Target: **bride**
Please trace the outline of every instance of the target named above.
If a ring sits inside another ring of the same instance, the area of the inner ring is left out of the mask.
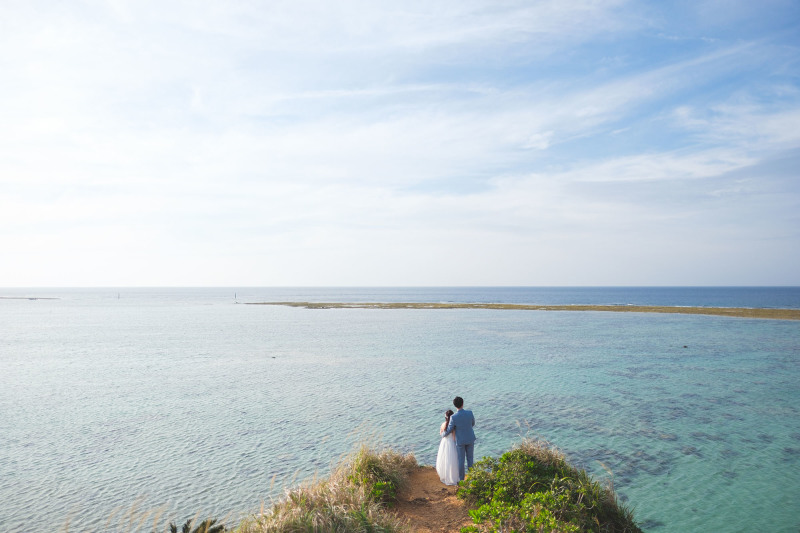
[[[442,482],[447,485],[457,485],[459,481],[458,462],[457,450],[455,440],[455,432],[445,437],[443,435],[450,421],[450,417],[454,414],[452,410],[447,410],[445,414],[445,421],[440,428],[440,436],[442,436],[436,462],[436,470]]]

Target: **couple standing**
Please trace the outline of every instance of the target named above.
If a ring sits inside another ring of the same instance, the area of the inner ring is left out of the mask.
[[[445,420],[440,429],[441,440],[436,463],[436,470],[442,482],[447,485],[457,485],[459,481],[465,479],[465,471],[473,466],[474,443],[476,439],[473,429],[475,421],[472,411],[463,409],[463,399],[458,396],[452,401],[457,411],[448,410],[445,414]],[[465,458],[467,465],[465,470],[464,464]]]

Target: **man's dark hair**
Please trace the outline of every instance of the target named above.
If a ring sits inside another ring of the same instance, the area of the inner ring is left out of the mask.
[[[458,409],[462,408],[462,407],[464,403],[463,399],[459,396],[457,396],[453,401],[454,406]]]

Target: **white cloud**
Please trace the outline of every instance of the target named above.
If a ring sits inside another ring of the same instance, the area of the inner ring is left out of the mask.
[[[790,75],[746,80],[772,61],[777,48],[761,42],[720,41],[652,59],[637,33],[656,24],[642,15],[650,10],[624,2],[477,2],[421,3],[325,2],[157,3],[116,1],[66,5],[46,2],[3,5],[0,13],[0,163],[0,246],[15,258],[0,265],[0,279],[9,284],[341,284],[558,283],[671,283],[656,259],[638,257],[631,244],[659,259],[682,246],[698,251],[729,231],[708,221],[708,211],[728,221],[733,208],[764,218],[755,227],[766,233],[785,223],[786,209],[771,211],[751,198],[764,192],[764,178],[747,174],[748,169],[798,148],[800,111],[791,63],[775,59]],[[596,66],[585,59],[598,47]]]
[[[732,145],[751,151],[761,151],[766,150],[775,151],[800,148],[800,129],[796,128],[800,120],[800,110],[795,103],[775,110],[753,103],[745,104],[724,104],[712,107],[709,111],[682,107],[675,111],[675,117],[680,125],[697,133],[698,137],[707,142]]]

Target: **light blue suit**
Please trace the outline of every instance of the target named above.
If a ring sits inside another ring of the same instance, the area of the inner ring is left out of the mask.
[[[464,480],[466,469],[473,467],[474,443],[476,439],[473,429],[475,423],[475,419],[472,411],[464,409],[459,409],[451,416],[449,424],[444,435],[446,436],[455,431],[456,444],[458,453],[459,479]],[[465,470],[464,463],[466,457],[467,467]]]

